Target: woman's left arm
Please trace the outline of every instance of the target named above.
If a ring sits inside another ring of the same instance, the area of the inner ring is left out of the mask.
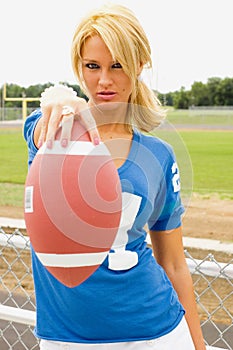
[[[200,325],[200,322],[197,310],[191,275],[188,268],[185,257],[182,239],[182,228],[181,227],[168,231],[150,231],[151,242],[154,255],[158,263],[164,268],[178,295],[180,301],[186,311],[185,315],[196,350],[206,350],[206,348]]]

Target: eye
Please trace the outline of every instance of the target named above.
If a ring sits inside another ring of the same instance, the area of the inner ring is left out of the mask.
[[[98,69],[99,67],[99,65],[95,63],[89,63],[85,64],[85,66],[86,67],[92,70],[94,69]]]
[[[112,67],[113,68],[117,69],[121,69],[122,67],[122,65],[118,62],[117,62],[113,64]]]

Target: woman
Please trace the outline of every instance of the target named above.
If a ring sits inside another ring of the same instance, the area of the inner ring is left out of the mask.
[[[49,88],[42,94],[41,109],[34,112],[25,122],[24,133],[29,149],[29,166],[38,150],[46,140],[47,148],[52,148],[55,133],[62,122],[61,146],[66,147],[69,142],[73,121],[76,117],[84,124],[90,135],[92,141],[96,145],[101,141],[105,142],[111,153],[121,181],[123,204],[128,223],[119,228],[118,233],[111,250],[102,265],[87,279],[77,287],[68,288],[54,278],[38,260],[32,248],[32,258],[37,308],[37,321],[35,333],[41,340],[41,349],[128,349],[132,350],[155,349],[204,350],[205,346],[201,330],[195,302],[191,277],[186,264],[182,242],[181,216],[184,210],[180,198],[179,174],[174,153],[169,145],[158,138],[145,135],[144,131],[148,132],[160,124],[163,119],[164,114],[154,94],[139,77],[143,68],[151,66],[150,45],[140,24],[131,11],[123,6],[111,5],[94,11],[81,21],[74,35],[72,47],[72,58],[74,71],[83,90],[89,98],[88,102],[74,95],[70,89],[60,86]],[[146,244],[145,225],[148,225],[153,251]]]

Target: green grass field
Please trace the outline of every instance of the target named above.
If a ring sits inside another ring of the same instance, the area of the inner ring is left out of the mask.
[[[233,199],[233,131],[204,131],[190,130],[188,131],[180,131],[177,136],[184,144],[190,157],[193,174],[193,191],[202,194],[218,193],[221,197]],[[24,187],[27,171],[27,149],[26,144],[23,138],[21,129],[8,129],[0,128],[0,205],[22,206],[22,202]],[[185,163],[181,170],[181,179],[182,177],[182,172],[185,172]]]
[[[167,107],[167,119],[175,125],[177,124],[200,125],[204,125],[225,126],[225,127],[229,126],[233,127],[233,110],[227,109],[218,110],[210,109],[200,109],[180,110],[176,110],[171,107]]]
[[[193,181],[193,191],[206,194],[215,192],[224,197],[225,196],[233,199],[233,176],[232,178],[233,170],[233,132],[203,131],[182,131],[180,134],[189,151],[193,169],[194,180]]]
[[[2,128],[0,131],[0,205],[19,206],[20,208],[23,204],[23,200],[24,184],[27,172],[27,147],[25,142],[23,138],[21,129],[6,129]]]
[[[177,159],[180,170],[183,192],[187,192],[190,194],[191,191],[201,194],[210,194],[217,193],[222,198],[226,198],[233,199],[233,131],[203,131],[195,130],[177,131],[175,128],[170,130],[163,130],[159,132],[155,132],[156,135],[169,143],[173,146]]]
[[[14,183],[23,184],[25,180],[25,176],[27,171],[27,147],[23,137],[21,129],[6,129],[2,128],[0,131],[0,183]]]

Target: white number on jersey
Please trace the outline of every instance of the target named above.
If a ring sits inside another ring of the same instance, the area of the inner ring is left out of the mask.
[[[174,174],[172,180],[172,181],[174,192],[176,192],[180,191],[180,178],[178,166],[176,162],[174,162],[172,166],[172,174]]]
[[[109,259],[109,263],[108,267],[112,270],[126,270],[131,268],[136,265],[137,265],[138,261],[138,256],[137,252],[133,252],[125,249],[128,242],[128,235],[127,231],[131,228],[134,222],[140,206],[141,201],[141,197],[130,193],[124,192],[122,194],[122,213],[120,222],[120,226],[117,233],[115,240],[112,246],[112,250],[115,252],[110,252],[108,257]]]

